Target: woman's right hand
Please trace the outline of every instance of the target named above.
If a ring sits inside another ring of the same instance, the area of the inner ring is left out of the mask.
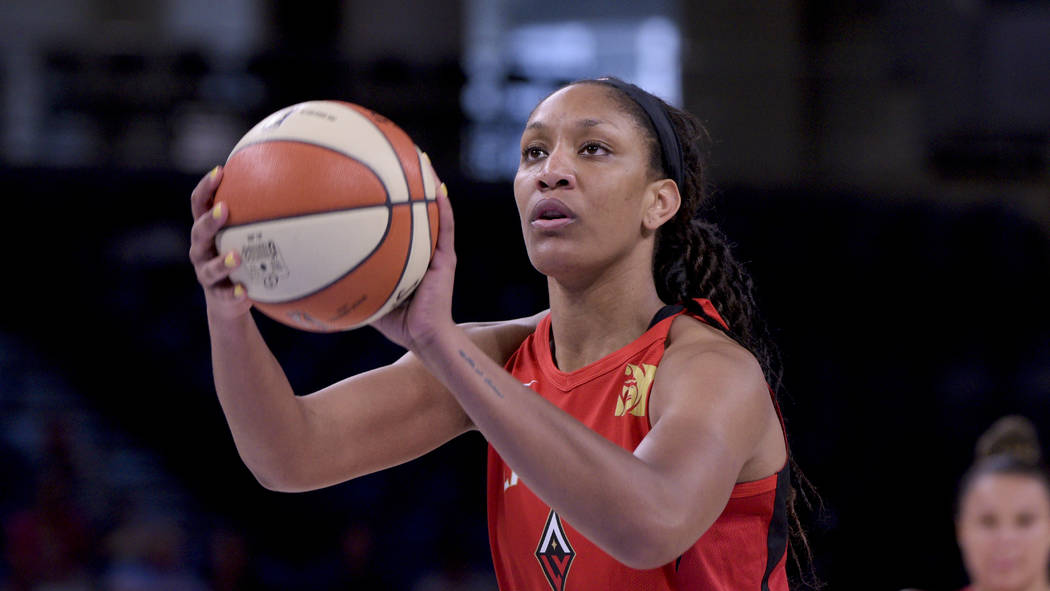
[[[197,278],[204,290],[209,316],[218,319],[232,319],[246,315],[251,307],[251,301],[247,298],[243,286],[234,284],[228,276],[241,262],[239,254],[233,251],[226,253],[217,253],[214,236],[226,222],[229,214],[227,204],[214,201],[215,193],[221,181],[223,173],[222,167],[216,167],[202,178],[191,194],[191,210],[195,221],[192,227],[189,257],[194,266]]]

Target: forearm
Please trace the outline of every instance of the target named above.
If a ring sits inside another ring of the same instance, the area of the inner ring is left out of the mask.
[[[217,395],[241,458],[261,483],[269,488],[280,488],[280,482],[291,464],[297,447],[304,441],[305,417],[284,372],[259,333],[256,324],[249,313],[233,320],[220,320],[209,315],[209,321],[213,374]]]
[[[484,355],[458,330],[449,330],[417,353],[431,372],[446,385],[475,424],[506,462],[535,493],[589,539],[625,563],[637,562],[636,546],[649,537],[667,539],[665,528],[674,528],[666,510],[671,506],[662,490],[658,472],[631,453],[606,439],[528,389],[496,363]]]

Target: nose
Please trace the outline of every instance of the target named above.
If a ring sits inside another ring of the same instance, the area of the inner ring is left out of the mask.
[[[541,170],[537,178],[537,183],[539,190],[543,191],[555,189],[574,189],[576,183],[574,166],[568,150],[559,147],[552,150],[544,162]]]

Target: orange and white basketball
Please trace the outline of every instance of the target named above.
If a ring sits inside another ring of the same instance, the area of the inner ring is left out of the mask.
[[[397,125],[373,111],[352,103],[325,100],[299,103],[274,112],[249,130],[232,149],[214,201],[228,204],[229,221],[216,237],[218,252],[238,251],[243,263],[230,275],[233,282],[242,284],[257,309],[281,323],[312,332],[331,332],[356,328],[376,320],[405,300],[420,282],[436,246],[438,223],[436,196],[440,182],[427,157]]]

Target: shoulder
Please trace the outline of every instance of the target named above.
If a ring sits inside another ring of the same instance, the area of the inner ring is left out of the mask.
[[[692,406],[728,405],[741,412],[748,406],[760,414],[768,403],[768,392],[761,365],[749,351],[719,330],[689,316],[682,315],[675,318],[669,331],[664,355],[659,365],[657,385],[664,385],[659,394],[658,405],[653,407],[654,419],[658,418],[661,408],[680,403]]]
[[[668,336],[665,354],[658,368],[650,405],[651,419],[655,428],[658,422],[670,419],[669,425],[685,425],[689,428],[704,432],[704,444],[735,458],[740,462],[736,482],[752,481],[768,476],[782,469],[787,458],[787,450],[782,425],[759,362],[748,350],[721,331],[691,317],[680,316],[675,318]]]
[[[761,365],[752,353],[720,330],[690,316],[680,315],[673,320],[668,334],[665,353],[661,365],[689,367],[699,365],[700,368],[732,376],[753,386],[756,381],[764,386],[765,382]]]
[[[525,339],[534,332],[542,319],[547,315],[549,311],[545,310],[531,316],[501,321],[464,323],[460,324],[471,340],[491,358],[502,364],[514,353]]]

